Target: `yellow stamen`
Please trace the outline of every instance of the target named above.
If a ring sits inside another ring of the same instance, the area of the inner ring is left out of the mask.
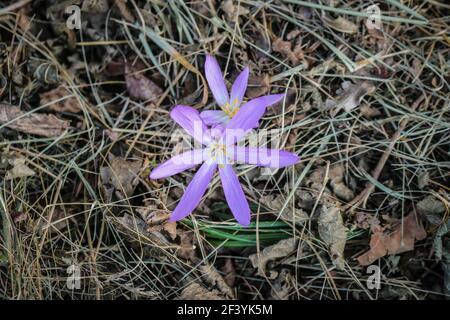
[[[231,107],[229,103],[227,102],[223,108],[222,108],[225,113],[230,113],[231,111]]]
[[[223,111],[229,116],[229,118],[235,117],[233,116],[238,112],[239,108],[237,107],[235,108],[232,109],[234,110],[226,109],[224,107]]]
[[[217,161],[217,159],[224,159],[226,156],[227,152],[226,147],[224,144],[214,143],[210,145],[209,156],[213,161]]]
[[[236,114],[239,109],[239,101],[236,97],[232,102],[232,106],[231,107],[230,103],[226,103],[222,108],[223,111],[231,118]]]

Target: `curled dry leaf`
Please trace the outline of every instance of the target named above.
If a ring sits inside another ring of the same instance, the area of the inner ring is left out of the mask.
[[[340,203],[332,193],[332,191],[327,185],[328,180],[329,176],[326,175],[326,166],[318,166],[305,180],[305,186],[311,189],[309,192],[305,191],[305,190],[297,192],[296,194],[299,198],[299,206],[304,209],[311,210],[315,205],[318,198],[320,194],[319,203],[327,206],[328,207],[337,207]]]
[[[257,274],[261,276],[265,276],[267,263],[270,261],[288,256],[290,254],[297,249],[298,238],[291,238],[282,240],[275,244],[264,248],[262,252],[253,254],[249,256],[249,258],[254,268],[257,268]]]
[[[40,94],[40,105],[48,105],[48,109],[58,112],[68,112],[77,113],[81,111],[81,109],[77,99],[73,95],[72,97],[71,93],[62,85],[54,89]],[[62,97],[70,96],[63,100],[59,101]]]
[[[26,177],[35,175],[35,172],[25,164],[26,159],[21,157],[18,157],[14,158],[9,160],[9,161],[13,166],[13,168],[7,171],[5,178],[5,180],[10,180],[10,179]]]
[[[69,121],[62,120],[51,114],[29,113],[22,111],[19,107],[0,103],[0,124],[4,124],[11,129],[26,133],[49,137],[56,137],[61,135],[69,126]]]
[[[323,205],[320,209],[320,215],[318,221],[318,228],[319,234],[321,238],[329,247],[329,252],[332,260],[335,266],[340,270],[344,269],[344,250],[346,242],[347,235],[347,231],[344,226],[342,217],[339,209],[335,207],[327,207]]]
[[[295,222],[297,224],[302,224],[309,219],[308,214],[303,210],[299,208],[292,208],[292,206],[287,206],[282,212],[280,217],[284,220],[291,222]],[[285,201],[283,195],[268,195],[261,197],[261,203],[262,203],[269,208],[277,212],[280,212],[284,205]]]
[[[149,206],[145,207],[139,208],[135,210],[140,214],[143,219],[148,225],[147,231],[151,232],[156,231],[161,232],[165,232],[169,235],[172,240],[176,240],[175,239],[177,235],[176,222],[174,221],[169,221],[170,215],[170,211],[165,210],[161,210],[153,206]]]
[[[303,188],[299,188],[295,191],[295,195],[297,200],[297,205],[300,209],[311,211],[314,206],[316,202],[316,198],[313,193],[308,191]]]
[[[273,283],[271,287],[271,299],[276,300],[288,300],[292,287],[293,280],[289,270],[287,269],[282,269]]]
[[[196,260],[195,253],[195,247],[193,244],[193,232],[187,231],[179,234],[180,240],[180,244],[169,241],[167,236],[166,236],[157,229],[149,230],[145,221],[138,217],[127,213],[125,213],[122,217],[110,216],[111,215],[106,216],[109,222],[117,226],[118,230],[133,244],[141,247],[144,243],[145,255],[153,257],[159,257],[167,253],[167,249],[175,253],[177,257],[184,259],[193,261]]]
[[[148,256],[157,257],[161,256],[164,252],[163,248],[167,248],[171,247],[171,244],[162,233],[156,231],[152,232],[148,232],[146,229],[146,223],[141,219],[132,215],[125,213],[122,217],[118,217],[107,214],[106,218],[109,222],[116,226],[118,231],[132,244],[141,247],[144,243],[145,254]]]
[[[330,181],[330,185],[335,195],[342,199],[348,201],[352,200],[355,196],[353,191],[344,183],[344,179],[345,169],[343,164],[337,164],[332,167],[329,172]]]
[[[273,51],[280,53],[283,56],[287,58],[291,61],[292,64],[297,65],[300,61],[296,54],[292,49],[292,43],[289,41],[285,41],[280,38],[277,38],[273,43],[272,47]]]
[[[125,67],[125,76],[126,86],[129,93],[131,97],[138,99],[151,101],[155,101],[160,98],[163,92],[161,88],[148,78],[141,72],[136,72],[127,65]]]
[[[231,299],[234,299],[234,293],[230,286],[226,283],[225,279],[222,276],[215,268],[214,266],[210,265],[202,265],[198,268],[201,273],[202,273],[204,277],[203,279],[210,285],[217,288],[222,294]]]
[[[343,92],[338,98],[337,100],[332,100],[328,99],[326,102],[326,106],[329,108],[333,108],[335,113],[343,109],[348,112],[359,106],[362,100],[365,96],[374,92],[376,87],[371,82],[366,80],[356,84],[352,84],[348,82],[345,82],[342,84]]]
[[[365,266],[371,264],[383,256],[397,254],[413,250],[415,242],[426,238],[426,233],[420,221],[416,221],[416,215],[412,212],[403,219],[403,223],[399,222],[392,228],[379,228],[372,234],[370,242],[370,250],[356,258],[360,264]]]
[[[113,157],[110,161],[110,166],[100,168],[100,174],[103,190],[108,201],[110,201],[112,197],[112,193],[115,191],[116,196],[120,199],[124,199],[131,196],[139,180],[138,179],[139,172],[142,167],[142,161],[140,160],[133,161],[124,159],[120,157]]]
[[[216,290],[212,290],[210,291],[206,289],[198,284],[194,282],[184,288],[179,298],[181,300],[222,300],[226,299],[225,297],[221,296],[219,292]]]
[[[326,23],[332,28],[340,32],[349,34],[353,34],[357,32],[358,32],[358,26],[352,22],[342,17],[339,17],[335,19],[325,19]]]

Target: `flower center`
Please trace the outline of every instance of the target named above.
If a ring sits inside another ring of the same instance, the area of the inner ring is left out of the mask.
[[[222,108],[225,113],[231,118],[238,112],[239,108],[239,102],[237,98],[235,98],[232,103],[232,105],[229,105],[231,104],[227,102],[223,108]]]
[[[213,142],[209,147],[209,156],[212,160],[218,162],[216,163],[222,164],[226,163],[226,154],[227,154],[226,150],[226,146],[224,144],[216,143],[218,142]]]

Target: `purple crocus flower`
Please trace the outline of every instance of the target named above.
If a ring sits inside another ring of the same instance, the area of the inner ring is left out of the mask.
[[[215,99],[221,110],[209,110],[201,112],[200,116],[205,123],[212,126],[219,124],[223,125],[229,122],[232,117],[237,113],[241,106],[247,88],[249,73],[249,68],[245,67],[243,71],[238,76],[232,86],[231,92],[230,96],[226,87],[220,67],[216,59],[210,55],[207,54],[205,64],[205,75],[211,91]],[[248,102],[255,106],[266,107],[279,101],[276,99],[263,99],[266,97],[260,97]],[[276,95],[281,99],[283,95]]]
[[[232,163],[237,162],[275,168],[279,168],[295,164],[299,159],[296,154],[281,150],[237,146],[237,143],[243,139],[247,133],[257,126],[267,107],[281,100],[285,96],[281,94],[264,96],[250,100],[240,108],[247,85],[249,71],[246,67],[238,77],[232,87],[230,100],[218,62],[209,54],[206,58],[205,69],[207,81],[217,103],[222,107],[223,111],[205,111],[200,114],[196,109],[188,106],[178,105],[170,112],[171,118],[175,121],[198,142],[204,146],[202,148],[191,150],[175,156],[160,165],[151,172],[150,179],[159,179],[168,177],[202,164],[185,191],[180,201],[170,217],[171,221],[177,221],[189,215],[199,203],[215,173],[218,168],[226,200],[236,220],[243,225],[248,225],[250,221],[250,209],[237,176],[232,167]],[[215,126],[209,130],[207,125]]]
[[[161,179],[184,171],[202,163],[199,169],[186,189],[179,203],[171,215],[170,220],[175,221],[182,219],[191,213],[199,203],[215,173],[218,168],[226,200],[234,216],[239,223],[245,226],[250,223],[250,209],[242,188],[232,166],[234,161],[255,165],[279,168],[295,164],[299,159],[296,154],[281,150],[262,148],[243,147],[236,145],[263,115],[265,108],[260,105],[268,105],[273,101],[281,99],[278,95],[263,97],[261,104],[251,103],[244,105],[228,123],[225,128],[218,128],[208,129],[206,125],[202,120],[198,111],[192,107],[179,105],[174,108],[169,115],[196,140],[202,144],[203,148],[191,150],[175,156],[160,165],[150,173],[150,179]]]

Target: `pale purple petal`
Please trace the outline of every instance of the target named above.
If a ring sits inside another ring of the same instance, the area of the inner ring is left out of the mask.
[[[222,124],[217,124],[212,127],[211,127],[210,131],[211,137],[214,139],[212,140],[217,140],[222,136],[225,129],[225,126]]]
[[[196,140],[204,145],[208,145],[211,141],[211,137],[209,133],[208,129],[206,125],[202,120],[198,111],[192,107],[181,105],[176,105],[172,110],[170,114],[173,120],[175,121],[185,130]]]
[[[220,67],[216,59],[212,55],[207,55],[205,63],[205,75],[207,80],[211,91],[215,99],[219,106],[223,107],[229,102],[229,98],[228,91],[226,87]]]
[[[230,104],[232,108],[233,109],[240,106],[247,88],[249,73],[249,69],[250,68],[246,67],[245,68],[238,76],[233,84],[231,92],[231,97]]]
[[[191,150],[175,156],[161,164],[151,172],[150,177],[152,179],[159,179],[168,177],[189,169],[203,162],[207,159],[208,153],[208,149],[198,149],[194,150]]]
[[[215,172],[217,167],[217,163],[208,161],[203,163],[203,164],[196,173],[186,189],[180,201],[170,217],[170,221],[177,221],[182,219],[191,213],[196,208],[205,192]]]
[[[284,94],[277,94],[275,95],[271,95],[259,97],[251,100],[243,105],[236,114],[229,122],[226,128],[224,137],[226,137],[227,145],[232,144],[237,142],[248,133],[251,129],[255,128],[259,125],[259,121],[265,113],[267,107],[280,101],[284,96]]]
[[[238,162],[243,163],[250,164],[267,167],[276,168],[280,168],[292,165],[299,161],[299,157],[295,154],[287,151],[274,149],[262,148],[254,148],[234,146],[232,150],[233,150],[233,159]]]
[[[250,208],[238,179],[238,178],[230,164],[219,165],[219,172],[226,200],[234,216],[238,222],[242,225],[246,226],[250,224]]]
[[[219,124],[224,124],[228,122],[230,118],[229,117],[224,111],[220,110],[208,110],[206,111],[202,111],[200,114],[201,119],[205,122],[205,124],[209,126],[213,126]]]

